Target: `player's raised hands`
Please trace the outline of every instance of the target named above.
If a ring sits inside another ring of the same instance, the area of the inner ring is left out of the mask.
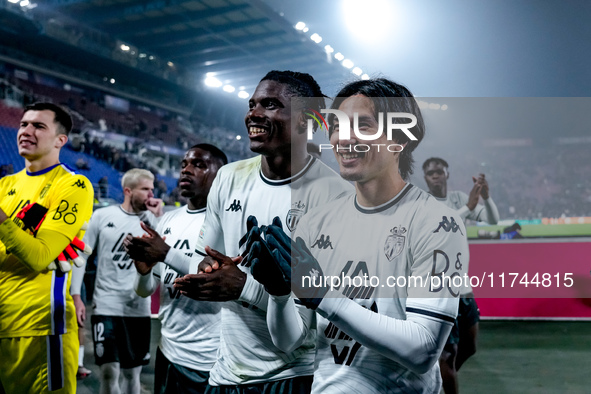
[[[159,262],[164,261],[168,252],[170,247],[160,235],[145,222],[141,222],[141,227],[147,233],[141,237],[133,237],[132,235],[128,234],[123,241],[123,245],[130,257],[134,260],[144,263],[151,268]]]
[[[469,194],[469,198],[467,204],[466,204],[468,207],[470,211],[474,210],[476,207],[478,203],[482,188],[482,184],[479,180],[474,177],[472,177],[473,181],[474,182],[473,187]]]
[[[196,300],[207,301],[221,301],[238,300],[246,281],[246,274],[240,270],[237,266],[243,258],[239,256],[231,258],[207,246],[205,250],[208,255],[215,263],[217,268],[213,268],[211,272],[201,272],[201,263],[200,266],[200,273],[187,275],[176,279],[174,283],[174,288],[180,290],[183,295]]]
[[[480,194],[485,200],[489,198],[489,186],[487,181],[485,177],[485,174],[481,173],[478,178],[477,182],[481,184],[481,189]]]

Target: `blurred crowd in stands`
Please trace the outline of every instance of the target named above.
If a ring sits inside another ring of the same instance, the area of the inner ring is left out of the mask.
[[[100,91],[74,86],[54,78],[26,71],[24,75],[15,74],[0,80],[0,126],[18,128],[23,105],[38,101],[51,101],[69,107],[75,120],[75,127],[70,137],[71,149],[102,161],[120,173],[134,167],[145,168],[157,175],[155,195],[170,204],[182,202],[177,188],[170,186],[175,182],[164,182],[165,177],[177,177],[180,159],[187,148],[201,142],[212,143],[225,151],[231,161],[253,156],[249,149],[245,130],[232,131],[222,128],[200,114],[195,114],[190,117],[129,100],[111,96]],[[486,147],[465,150],[458,154],[455,162],[450,162],[450,171],[455,174],[450,179],[450,188],[470,192],[472,176],[485,172],[491,186],[491,192],[499,208],[501,218],[530,219],[553,217],[591,216],[591,162],[587,159],[591,143],[565,145],[538,145],[523,147],[504,148]],[[89,160],[82,156],[74,164],[81,170],[92,170]],[[14,171],[10,163],[0,161],[2,177]],[[99,184],[99,198],[107,197],[106,176]]]

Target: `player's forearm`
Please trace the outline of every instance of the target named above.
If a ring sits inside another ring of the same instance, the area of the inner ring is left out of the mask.
[[[338,328],[363,345],[403,365],[412,371],[421,374],[426,373],[437,362],[451,329],[452,325],[410,313],[405,321],[376,313],[346,298],[325,298],[319,305],[317,312],[335,324]]]
[[[145,298],[151,296],[156,290],[158,286],[158,281],[155,279],[152,271],[144,275],[137,273],[136,278],[134,282],[134,289],[136,293],[140,296]]]
[[[72,270],[72,277],[71,281],[70,292],[72,296],[76,295],[80,295],[81,291],[81,288],[85,272],[86,266],[86,262],[80,267],[74,266]]]
[[[285,296],[269,296],[267,315],[267,325],[274,344],[277,348],[286,353],[291,353],[300,346],[305,339],[308,331],[304,324],[293,299],[289,294]]]
[[[496,205],[490,196],[489,197],[489,198],[485,200],[484,201],[485,210],[486,218],[484,218],[485,221],[490,224],[496,224],[499,222],[500,218],[499,212],[497,207]]]
[[[247,274],[245,283],[241,293],[237,301],[240,302],[244,302],[249,304],[255,306],[260,309],[266,311],[268,306],[268,300],[269,294],[265,291],[264,286],[255,280],[252,276]]]
[[[164,263],[168,265],[182,275],[186,275],[192,273],[196,273],[196,267],[201,260],[201,256],[197,256],[197,259],[188,256],[184,253],[176,249],[170,248],[165,258]]]
[[[14,255],[26,266],[32,270],[38,272],[44,271],[50,263],[54,261],[57,257],[71,241],[65,235],[55,231],[40,230],[35,238],[21,229],[11,220],[5,220],[0,226],[0,239],[10,253]]]

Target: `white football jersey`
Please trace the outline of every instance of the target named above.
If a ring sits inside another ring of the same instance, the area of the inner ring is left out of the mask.
[[[303,170],[288,179],[277,181],[266,179],[261,172],[261,156],[229,164],[220,169],[214,181],[208,198],[206,219],[199,236],[197,251],[202,254],[206,245],[229,256],[239,256],[244,249],[239,243],[247,233],[246,224],[248,216],[255,215],[259,225],[269,225],[276,215],[282,220],[284,230],[289,234],[294,230],[301,216],[309,209],[352,192],[354,188],[323,163],[312,158]],[[222,326],[218,359],[210,373],[210,384],[217,385],[251,384],[290,378],[297,376],[312,375],[313,369],[315,333],[311,332],[309,336],[300,347],[290,354],[283,353],[273,343],[266,324],[266,311],[242,302],[225,302],[222,307]],[[267,305],[267,293],[261,305]],[[240,267],[249,275],[249,268]]]
[[[348,277],[352,279],[327,293],[326,297],[348,297],[367,309],[386,316],[406,321],[407,314],[416,313],[452,326],[457,313],[459,288],[448,281],[442,287],[428,279],[436,275],[460,276],[467,272],[469,255],[464,225],[456,212],[437,202],[431,195],[409,183],[395,198],[378,207],[365,208],[358,205],[355,196],[349,196],[307,213],[301,221],[294,236],[302,238],[322,268],[324,276]],[[418,374],[373,350],[362,345],[325,318],[317,313],[317,351],[313,387],[313,393],[438,393],[442,382],[437,362],[426,374]],[[372,327],[367,327],[367,334],[372,333]]]
[[[145,211],[138,214],[128,213],[118,205],[99,209],[93,213],[83,240],[97,252],[96,263],[97,267],[94,293],[93,297],[94,315],[138,317],[150,316],[150,298],[143,298],[137,295],[134,289],[134,283],[137,273],[132,260],[126,252],[122,242],[127,234],[141,236],[145,232],[141,229],[140,221],[148,222],[152,227],[156,225],[157,219],[151,212]]]
[[[166,264],[158,263],[152,272],[154,276],[160,283],[160,303],[159,318],[162,323],[161,332],[160,349],[169,361],[193,369],[203,371],[209,371],[215,362],[219,343],[220,320],[221,303],[217,302],[196,301],[189,298],[181,296],[180,292],[173,287],[174,280],[181,275]],[[165,242],[174,249],[184,252],[189,256],[193,256],[197,239],[195,235],[200,229],[205,217],[205,208],[197,210],[189,210],[187,205],[167,213],[162,217],[156,230],[162,236],[166,237]]]
[[[465,193],[461,191],[450,191],[445,198],[435,198],[444,204],[449,207],[457,210],[463,207],[467,204],[469,200],[469,196]],[[488,221],[488,216],[484,205],[478,204],[473,211],[468,211],[468,213],[464,220],[468,219],[478,221]]]

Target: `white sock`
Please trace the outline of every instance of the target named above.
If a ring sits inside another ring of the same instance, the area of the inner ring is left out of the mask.
[[[85,348],[84,345],[80,345],[82,346],[79,346],[79,366],[83,366],[84,352]]]

